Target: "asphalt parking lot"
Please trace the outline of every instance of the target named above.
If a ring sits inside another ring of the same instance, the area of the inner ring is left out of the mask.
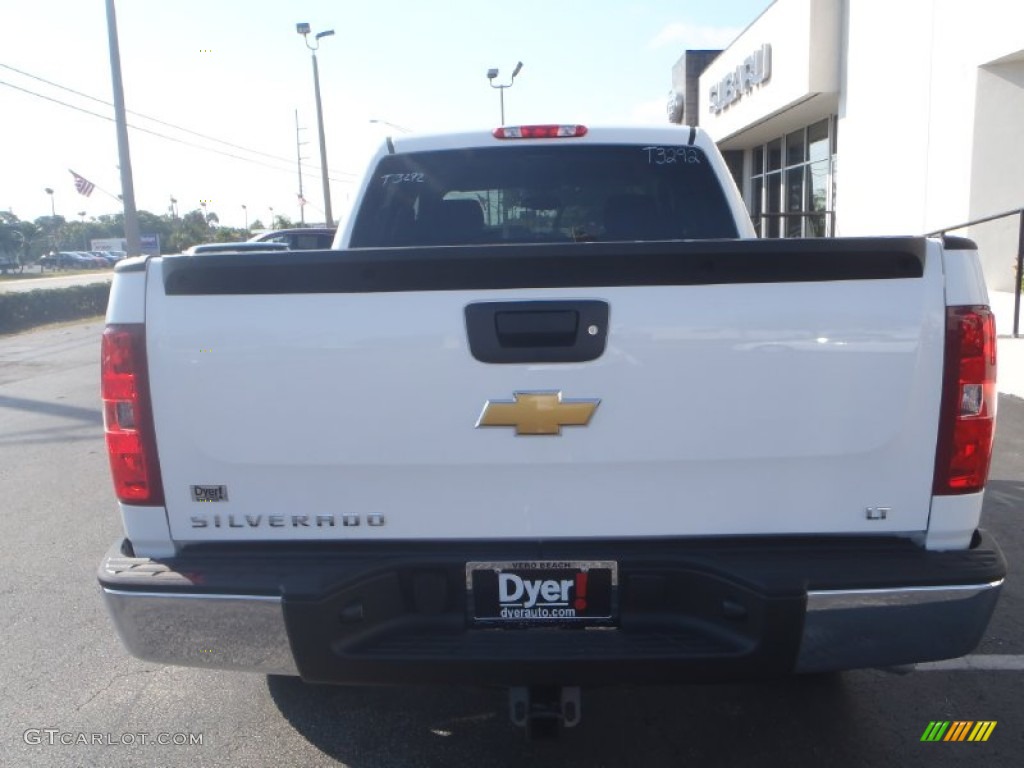
[[[121,531],[109,485],[98,398],[98,342],[101,323],[88,322],[0,338],[0,540],[3,548],[0,623],[4,644],[0,707],[0,766],[490,766],[506,765],[553,766],[1018,766],[1024,764],[1024,541],[1024,400],[1003,395],[994,459],[983,522],[1003,547],[1011,571],[994,619],[978,650],[966,660],[928,665],[908,676],[868,669],[837,675],[749,684],[585,691],[582,723],[557,742],[531,743],[508,723],[505,693],[487,690],[407,688],[353,689],[307,686],[294,679],[158,666],[128,657],[117,640],[100,599],[94,571],[101,556]],[[921,742],[921,736],[932,721],[995,721],[990,738],[984,743]]]

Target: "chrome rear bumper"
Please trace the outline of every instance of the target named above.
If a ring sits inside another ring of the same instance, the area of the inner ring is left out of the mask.
[[[1004,579],[988,583],[975,585],[858,590],[815,591],[808,593],[802,640],[795,670],[799,673],[900,665],[957,657],[969,653],[980,641],[996,604]]]
[[[814,591],[808,593],[801,644],[793,671],[799,673],[898,665],[964,656],[977,645],[989,621],[1003,583],[1002,579],[987,584],[889,589]],[[103,587],[105,601],[124,645],[132,654],[144,660],[177,665],[251,671],[269,674],[297,675],[298,670],[288,636],[281,598],[269,596],[195,594],[123,590]],[[524,642],[520,663],[529,661],[529,644]]]
[[[121,639],[131,654],[143,660],[177,665],[253,671],[268,674],[298,675],[288,639],[280,597],[143,592],[103,588],[105,601]]]

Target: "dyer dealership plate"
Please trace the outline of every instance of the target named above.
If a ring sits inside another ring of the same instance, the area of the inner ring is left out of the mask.
[[[466,568],[469,617],[473,623],[492,625],[510,624],[519,625],[582,624],[607,625],[615,620],[617,577],[617,563],[610,561],[529,561],[525,562],[470,562]]]

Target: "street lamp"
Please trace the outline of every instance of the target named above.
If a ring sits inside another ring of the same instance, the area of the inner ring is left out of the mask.
[[[245,229],[248,233],[249,226],[248,225],[248,220],[247,205],[242,203],[241,208],[243,209],[245,220]]]
[[[498,77],[499,71],[497,68],[492,68],[487,71],[487,77],[492,88],[499,89],[501,113],[501,125],[505,125],[504,103],[503,98],[504,89],[511,87],[514,83],[515,78],[522,69],[523,64],[520,60],[517,64],[512,73],[510,82],[506,84],[495,84],[494,80]]]
[[[325,141],[325,137],[316,51],[319,47],[319,42],[321,38],[334,35],[334,30],[329,30],[315,34],[314,39],[315,44],[311,45],[308,36],[311,31],[310,25],[306,23],[298,23],[295,30],[304,37],[305,45],[312,51],[312,58],[317,116],[319,136],[321,169],[324,200],[324,209],[327,227],[333,225],[333,221]]]
[[[54,190],[48,187],[43,190],[50,196],[51,206],[51,219],[49,223],[51,253],[55,252],[56,244],[56,227],[54,201]]]
[[[398,131],[404,133],[412,133],[412,131],[399,125],[393,123],[386,120],[372,118],[368,120],[371,123],[384,125],[393,128]]]
[[[178,215],[177,205],[178,201],[173,195],[169,197],[170,201],[170,210],[172,219],[176,219]]]
[[[273,230],[274,228],[274,210],[273,206],[268,206],[270,214],[270,223],[268,229]]]

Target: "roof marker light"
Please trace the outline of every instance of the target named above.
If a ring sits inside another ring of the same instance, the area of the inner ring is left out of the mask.
[[[501,126],[495,129],[491,134],[498,139],[528,139],[551,138],[582,137],[586,135],[588,131],[586,126],[577,124],[569,125],[561,125],[554,124],[546,125]]]

